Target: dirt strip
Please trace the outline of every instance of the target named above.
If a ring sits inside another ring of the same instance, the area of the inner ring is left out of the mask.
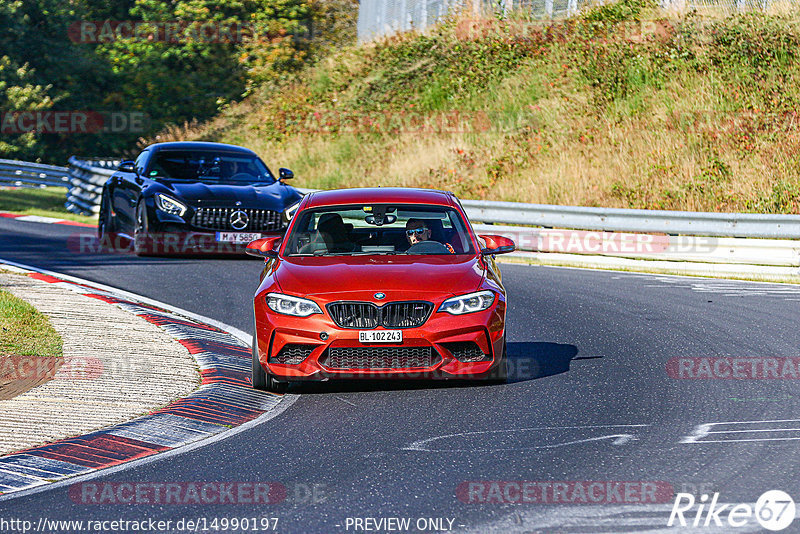
[[[164,406],[174,399],[187,395],[198,387],[200,378],[196,363],[187,349],[158,327],[137,316],[118,307],[59,286],[20,275],[0,273],[0,287],[27,302],[49,317],[51,323],[63,340],[64,361],[51,379],[13,398],[0,401],[0,455],[68,437],[82,434],[128,420]],[[36,373],[36,365],[26,365],[25,373]]]

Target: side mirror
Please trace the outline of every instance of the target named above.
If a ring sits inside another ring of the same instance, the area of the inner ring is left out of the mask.
[[[267,238],[263,238],[250,242],[246,247],[245,252],[250,255],[261,257],[268,259],[278,258],[278,251],[282,237],[269,237]]]
[[[135,162],[131,160],[127,160],[121,162],[116,170],[123,172],[134,173],[136,172],[135,167]]]
[[[515,251],[515,244],[511,239],[497,235],[479,235],[478,237],[484,240],[486,247],[481,249],[481,255],[490,255],[507,253]]]
[[[293,179],[294,175],[292,171],[286,168],[280,168],[279,171],[279,179],[282,180]]]

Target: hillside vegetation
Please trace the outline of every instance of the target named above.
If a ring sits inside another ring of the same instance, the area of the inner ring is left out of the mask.
[[[131,156],[139,137],[154,135],[169,123],[211,119],[231,101],[239,100],[254,87],[266,87],[293,79],[296,73],[332,48],[355,39],[356,0],[23,0],[0,0],[0,119],[0,158],[43,162],[64,165],[70,155],[112,157]],[[55,113],[74,113],[80,117],[92,117],[93,128],[55,127]]]
[[[751,12],[724,17],[659,11],[654,0],[623,0],[547,26],[525,20],[524,16],[475,20],[460,16],[423,35],[412,33],[365,45],[342,48],[304,71],[298,81],[255,92],[208,123],[163,131],[158,140],[192,138],[241,144],[256,150],[271,165],[293,168],[299,186],[323,188],[392,185],[450,189],[461,197],[557,204],[660,209],[800,213],[800,142],[797,111],[800,100],[800,33],[794,11]]]

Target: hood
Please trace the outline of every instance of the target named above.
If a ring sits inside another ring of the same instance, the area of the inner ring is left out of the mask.
[[[386,301],[402,299],[419,299],[430,300],[436,295],[447,295],[467,293],[478,289],[484,277],[482,262],[475,256],[433,256],[377,255],[371,256],[296,257],[282,259],[274,275],[282,291],[292,294],[321,296],[334,294],[336,298],[371,299],[375,292],[386,293]]]
[[[233,206],[240,201],[242,207],[255,207],[280,211],[299,200],[302,196],[293,187],[277,182],[270,184],[259,185],[247,184],[242,185],[222,184],[210,184],[195,182],[174,182],[160,181],[159,183],[169,189],[169,194],[172,194],[194,206]]]

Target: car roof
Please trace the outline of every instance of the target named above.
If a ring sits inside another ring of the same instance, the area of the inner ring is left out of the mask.
[[[178,142],[167,142],[152,144],[145,149],[153,151],[172,150],[209,150],[244,153],[254,155],[256,153],[244,147],[222,143],[191,141],[182,141]]]
[[[305,208],[339,205],[358,204],[400,203],[407,204],[426,204],[446,206],[454,206],[455,204],[452,193],[444,191],[430,189],[383,187],[375,188],[359,188],[341,189],[313,192],[308,195],[308,202]]]

